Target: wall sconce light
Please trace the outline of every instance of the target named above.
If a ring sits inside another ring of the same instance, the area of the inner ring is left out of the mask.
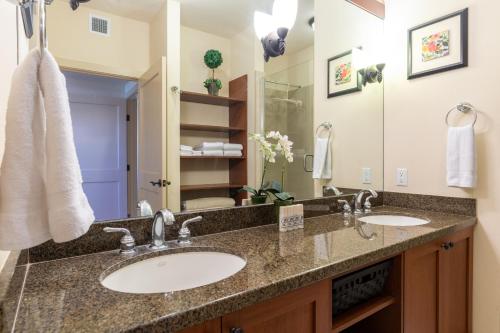
[[[315,18],[313,17],[311,17],[308,22],[309,25],[314,32],[315,30]]]
[[[383,71],[385,67],[385,62],[384,64],[381,58],[381,55],[368,56],[364,50],[360,47],[352,49],[353,63],[354,68],[358,68],[362,78],[362,83],[364,87],[369,83],[374,83],[376,82],[381,83],[383,79]],[[377,65],[371,65],[375,63]]]
[[[376,65],[370,66],[363,69],[359,70],[362,76],[362,83],[364,87],[368,83],[374,83],[376,82],[381,83],[383,79],[383,69],[385,68],[385,64],[381,63]]]
[[[275,0],[273,4],[272,15],[257,11],[254,14],[254,28],[258,38],[261,40],[264,51],[264,58],[267,63],[271,57],[277,57],[283,55],[285,52],[286,45],[285,40],[289,31],[293,26],[296,19],[298,7],[298,0]]]

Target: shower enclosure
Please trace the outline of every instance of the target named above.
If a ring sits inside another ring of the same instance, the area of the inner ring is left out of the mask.
[[[289,68],[285,70],[265,76],[263,80],[264,109],[263,126],[264,133],[273,130],[287,135],[294,143],[293,147],[294,159],[293,163],[283,163],[283,159],[279,159],[268,169],[266,180],[274,180],[281,181],[284,164],[284,189],[298,199],[306,199],[314,197],[314,184],[311,173],[304,169],[311,169],[311,158],[307,161],[309,165],[305,166],[305,154],[312,154],[314,142],[313,125],[313,73],[312,60]]]

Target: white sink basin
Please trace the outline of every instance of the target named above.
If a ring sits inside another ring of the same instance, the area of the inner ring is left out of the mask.
[[[184,290],[211,284],[229,277],[235,274],[246,266],[246,261],[238,256],[226,253],[216,252],[184,252],[182,253],[168,254],[133,263],[118,270],[105,277],[101,282],[104,287],[115,291],[138,294],[161,293]]]
[[[414,226],[425,225],[431,222],[428,220],[419,218],[400,215],[372,215],[370,216],[365,216],[358,219],[359,221],[364,222],[370,224],[390,226]]]

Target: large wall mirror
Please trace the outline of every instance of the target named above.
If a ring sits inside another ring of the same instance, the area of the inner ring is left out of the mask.
[[[332,186],[344,193],[363,188],[383,189],[383,60],[380,56],[384,24],[384,20],[349,0],[299,0],[295,23],[286,36],[284,55],[265,60],[263,45],[256,32],[267,27],[254,24],[254,12],[272,13],[274,0],[147,0],[92,0],[81,5],[78,11],[72,12],[66,1],[55,0],[47,9],[49,17],[47,31],[49,48],[65,73],[69,93],[76,147],[84,180],[84,188],[98,220],[122,219],[148,213],[138,209],[138,202],[146,200],[154,211],[165,206],[175,211],[217,208],[259,203],[250,199],[252,194],[241,190],[245,185],[259,190],[262,184],[281,187],[297,200],[324,196],[324,187]],[[265,135],[270,132],[278,132],[292,142],[293,161],[278,154],[273,164],[262,156],[259,140],[249,138],[253,134]],[[373,0],[380,10],[380,1]],[[331,189],[326,195],[336,195]]]

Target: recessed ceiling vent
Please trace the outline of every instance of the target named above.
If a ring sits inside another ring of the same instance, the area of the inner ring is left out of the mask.
[[[96,16],[92,14],[90,15],[89,24],[89,28],[91,32],[106,36],[110,36],[111,24],[110,20],[106,18],[97,16]]]

